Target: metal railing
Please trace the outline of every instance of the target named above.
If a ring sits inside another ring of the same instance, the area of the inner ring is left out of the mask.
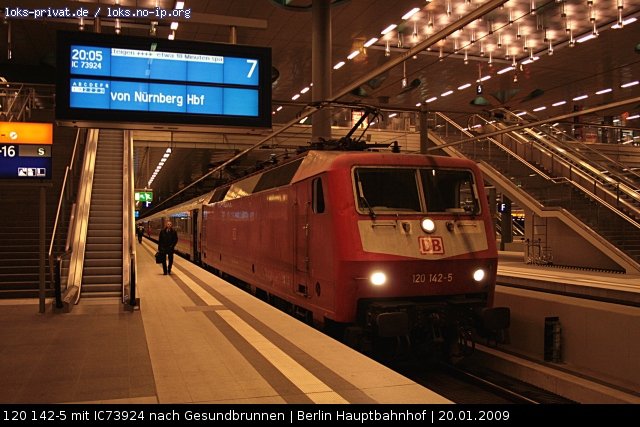
[[[593,187],[599,188],[598,182],[586,186],[582,183],[560,176],[551,176],[525,160],[517,151],[522,149],[522,144],[515,146],[511,145],[508,138],[501,141],[480,135],[475,135],[452,119],[440,113],[435,113],[433,128],[443,141],[440,145],[452,155],[469,157],[477,161],[482,161],[503,176],[515,190],[520,186],[525,192],[520,191],[512,195],[524,206],[538,206],[538,209],[561,208],[565,210],[565,215],[569,215],[580,222],[580,227],[594,231],[613,248],[620,253],[624,252],[626,257],[634,257],[624,250],[624,242],[616,242],[605,237],[605,233],[613,229],[618,234],[631,235],[640,231],[640,223],[603,198]],[[632,260],[632,265],[639,264],[636,255]],[[544,152],[545,147],[537,147]]]
[[[136,272],[135,268],[136,262],[136,248],[135,243],[136,239],[134,213],[135,209],[134,196],[134,187],[133,146],[133,137],[131,131],[124,131],[123,182],[123,244],[122,259],[123,263],[122,284],[122,302],[132,307],[136,305]]]
[[[29,87],[24,84],[18,83],[7,83],[0,86],[0,99],[2,99],[4,106],[0,112],[0,121],[27,121],[30,117],[30,113],[34,105],[35,91],[33,87]]]
[[[65,237],[65,251],[61,254],[54,254],[55,241],[62,238],[59,234],[59,229],[61,229],[63,218],[67,211],[65,206],[70,200],[74,200],[76,190],[75,186],[76,182],[76,155],[79,145],[84,142],[87,132],[83,129],[78,129],[76,135],[70,161],[66,168],[61,188],[48,252],[49,270],[51,281],[54,285],[55,303],[56,308],[63,308],[62,297],[62,292],[67,290],[62,288],[63,276],[63,260],[67,259],[71,251],[70,240],[70,233],[74,225],[75,217],[75,203],[72,204],[69,214],[69,219],[67,225],[67,234]]]
[[[60,260],[62,267],[67,261],[69,267],[67,276],[61,278],[61,286],[64,286],[66,292],[62,299],[63,304],[69,305],[76,304],[79,300],[81,291],[87,230],[93,184],[93,176],[99,131],[95,129],[90,129],[87,136],[82,165],[82,170],[77,192],[74,213],[73,226],[69,228],[68,248]]]
[[[640,219],[640,175],[627,166],[613,159],[599,151],[567,135],[563,138],[558,138],[546,128],[553,129],[552,125],[543,125],[524,129],[522,133],[516,132],[511,133],[522,141],[532,145],[534,141],[548,149],[552,159],[561,159],[566,163],[569,173],[580,171],[589,176],[590,180],[599,183],[601,188],[611,188],[613,192],[609,197],[614,197],[619,205],[624,205]],[[509,122],[520,124],[527,123],[525,119],[506,109],[497,109],[507,124],[503,124],[502,121],[490,121],[482,117],[478,116],[480,120],[496,129],[501,129],[501,125],[506,126]],[[622,195],[627,196],[629,203],[619,199]]]

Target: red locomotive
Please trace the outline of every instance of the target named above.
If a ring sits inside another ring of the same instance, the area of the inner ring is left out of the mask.
[[[352,346],[408,336],[413,346],[445,342],[450,350],[460,343],[471,344],[473,331],[496,333],[508,326],[509,313],[507,308],[492,308],[497,266],[495,234],[480,171],[473,161],[448,157],[372,152],[311,150],[269,169],[260,171],[218,188],[208,194],[145,219],[153,230],[159,230],[163,219],[170,217],[180,236],[179,253],[215,271],[237,279],[255,294],[311,323],[344,332]]]

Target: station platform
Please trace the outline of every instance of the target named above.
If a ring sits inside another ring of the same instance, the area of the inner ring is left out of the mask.
[[[534,290],[543,292],[632,306],[640,306],[640,275],[585,270],[552,266],[529,264],[523,263],[524,255],[519,252],[500,251],[499,258],[497,280],[498,285]]]
[[[495,304],[511,308],[511,320],[508,343],[500,345],[497,349],[477,347],[482,355],[482,365],[581,403],[640,403],[640,373],[637,368],[640,351],[640,275],[611,273],[523,263],[523,253],[501,253],[499,257]]]
[[[119,299],[84,299],[69,313],[54,313],[49,302],[46,313],[38,313],[38,300],[0,300],[0,401],[6,404],[35,403],[96,403],[175,404],[198,403],[227,404],[439,404],[452,402],[283,313],[178,256],[174,258],[173,274],[163,275],[161,266],[154,263],[155,245],[146,240],[138,246],[137,259],[139,310],[126,311]]]

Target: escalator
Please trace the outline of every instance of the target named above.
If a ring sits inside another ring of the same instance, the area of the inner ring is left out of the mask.
[[[527,145],[510,135],[488,138],[471,132],[440,113],[435,113],[449,126],[447,134],[435,127],[436,132],[429,132],[429,139],[437,145],[446,145],[449,155],[471,158],[479,163],[487,179],[520,204],[543,218],[557,218],[612,259],[625,271],[640,271],[640,225],[636,219],[614,204],[610,198],[604,197],[606,190],[599,182],[590,181],[588,186],[571,173],[568,177],[558,172],[561,166],[571,171],[571,166],[560,162],[548,148],[537,144]],[[539,231],[548,226],[546,219],[532,227],[533,235],[527,236],[530,241],[537,241],[541,247],[547,247],[548,229]],[[457,136],[450,130],[457,127]],[[457,139],[464,142],[453,146]],[[548,162],[549,158],[555,159],[553,163]]]

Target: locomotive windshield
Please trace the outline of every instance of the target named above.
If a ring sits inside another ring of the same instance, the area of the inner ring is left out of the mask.
[[[424,168],[416,169],[388,167],[361,167],[355,169],[354,174],[356,197],[358,209],[372,215],[383,212],[458,213],[471,213],[476,214],[480,211],[472,173],[468,170],[452,169]]]

